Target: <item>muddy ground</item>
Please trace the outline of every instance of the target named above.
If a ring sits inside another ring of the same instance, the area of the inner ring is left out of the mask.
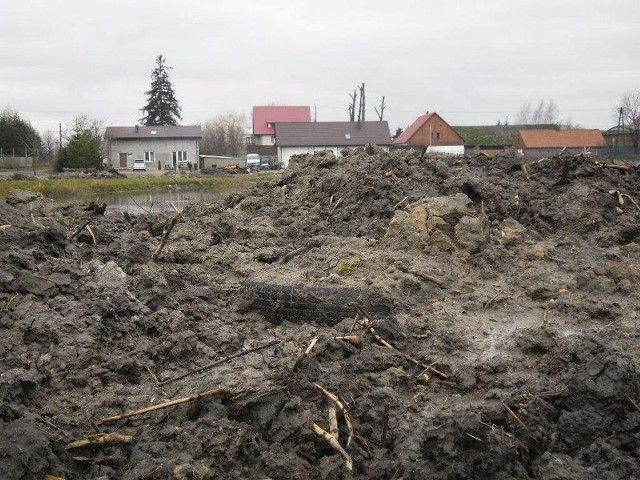
[[[57,205],[25,192],[12,193],[0,210],[0,479],[43,479],[47,475],[67,479],[345,479],[640,479],[640,168],[606,168],[585,157],[550,158],[526,164],[518,158],[424,158],[416,151],[383,152],[371,147],[341,159],[322,153],[295,159],[284,175],[212,204],[189,207],[182,215],[157,259],[152,258],[174,213],[135,216],[86,210],[86,205]],[[312,429],[314,423],[329,432],[329,399],[314,383],[341,397],[355,430],[351,443],[345,417],[337,411],[338,441],[354,464],[350,473],[343,457]],[[106,423],[100,419],[221,388],[202,399]],[[101,433],[117,433],[121,442],[69,449],[69,443]],[[220,358],[272,344],[194,373]],[[90,227],[71,239],[76,229],[88,220]],[[353,335],[352,344],[335,336]]]

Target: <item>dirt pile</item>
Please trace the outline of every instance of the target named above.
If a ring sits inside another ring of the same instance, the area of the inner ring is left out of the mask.
[[[183,213],[156,261],[152,258],[174,213],[135,216],[87,210],[81,205],[56,205],[23,192],[12,193],[0,213],[0,477],[10,479],[42,478],[48,474],[68,479],[359,478],[523,478],[633,478],[640,469],[640,309],[640,169],[604,166],[584,157],[553,158],[527,163],[512,157],[494,159],[426,157],[414,151],[384,152],[370,146],[342,159],[325,152],[296,158],[282,177],[212,204],[191,206]],[[182,397],[185,401],[123,419],[100,420]],[[329,410],[334,403],[322,389],[339,396],[337,425],[331,428]],[[313,431],[314,423],[335,437],[344,453]],[[98,445],[76,447],[71,441],[98,438]],[[221,388],[197,400],[189,397]],[[353,472],[347,469],[346,455],[353,461]]]

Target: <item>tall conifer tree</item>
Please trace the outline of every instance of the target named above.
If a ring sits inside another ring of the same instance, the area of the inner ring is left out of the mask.
[[[175,95],[173,87],[169,79],[169,70],[172,68],[165,64],[165,59],[163,55],[159,55],[156,60],[156,66],[152,72],[151,77],[151,88],[145,94],[147,97],[147,104],[140,110],[146,115],[139,120],[143,125],[150,126],[176,126],[181,118],[181,109]]]

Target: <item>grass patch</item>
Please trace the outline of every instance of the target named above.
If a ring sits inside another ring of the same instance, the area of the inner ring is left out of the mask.
[[[166,177],[144,178],[57,178],[18,180],[0,180],[0,197],[6,197],[7,193],[13,190],[22,189],[40,193],[47,197],[58,198],[67,198],[76,197],[85,198],[107,194],[147,191],[157,189],[164,189],[168,187],[181,188],[198,188],[210,190],[228,191],[236,191],[244,186],[249,187],[263,178],[257,175],[239,175],[226,177]]]
[[[356,259],[350,262],[340,262],[335,268],[336,273],[342,276],[349,276],[353,274],[355,270],[362,260],[362,258],[359,254]]]

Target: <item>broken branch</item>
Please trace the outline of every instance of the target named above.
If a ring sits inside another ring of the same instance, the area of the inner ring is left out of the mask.
[[[159,386],[165,385],[176,381],[191,375],[199,373],[205,370],[216,366],[238,357],[281,343],[281,340],[274,340],[264,344],[260,345],[249,349],[238,352],[228,356],[222,358],[213,362],[181,375],[158,383]]]
[[[73,441],[65,446],[65,450],[77,449],[87,447],[104,447],[117,444],[123,444],[132,443],[133,437],[116,433],[102,433],[100,434],[92,435],[84,439]]]
[[[326,395],[341,411],[344,417],[347,427],[349,434],[346,445],[349,446],[353,438],[354,434],[354,430],[353,425],[350,414],[347,408],[343,402],[339,397],[315,382],[313,385]]]
[[[292,368],[292,371],[296,371],[300,364],[310,353],[312,349],[313,349],[319,338],[320,337],[316,336],[312,340],[307,348],[296,360]]]
[[[337,440],[339,440],[339,432],[337,420],[337,413],[336,409],[333,404],[329,409],[329,431],[332,436]]]
[[[335,450],[344,458],[346,466],[349,471],[352,471],[353,467],[353,461],[350,456],[339,443],[337,439],[328,432],[323,429],[318,425],[314,423],[312,428],[317,435],[325,439],[334,450]]]
[[[507,410],[510,415],[522,429],[528,432],[530,430],[529,429],[526,425],[520,418],[510,407],[503,403],[503,404]]]
[[[199,400],[208,396],[221,395],[225,394],[227,391],[221,388],[216,388],[191,396],[168,401],[160,404],[129,412],[101,419],[94,423],[97,425],[101,425],[121,420],[135,416],[141,415],[158,410],[185,403]]]
[[[155,251],[152,256],[153,260],[157,260],[163,249],[173,229],[182,216],[182,212],[178,212],[171,220],[167,228],[164,233],[163,237],[160,244]]]

